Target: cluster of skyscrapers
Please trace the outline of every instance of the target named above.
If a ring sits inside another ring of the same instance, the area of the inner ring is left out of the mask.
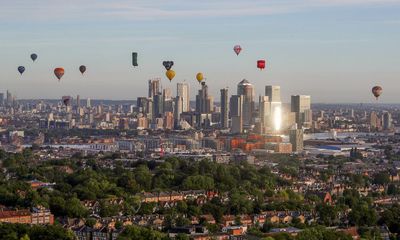
[[[210,128],[217,128],[229,130],[232,133],[238,134],[248,132],[256,132],[262,134],[274,134],[289,130],[299,130],[311,127],[312,122],[311,101],[310,96],[300,95],[295,95],[291,97],[291,104],[290,108],[282,103],[280,86],[265,86],[265,95],[259,96],[257,104],[255,100],[256,96],[254,87],[248,80],[244,79],[238,83],[236,94],[230,95],[228,87],[220,90],[220,99],[219,104],[214,104],[214,98],[210,95],[208,85],[202,81],[196,97],[195,109],[190,108],[190,91],[189,84],[184,82],[177,84],[177,92],[176,97],[172,97],[171,89],[162,89],[159,79],[153,79],[149,81],[148,97],[139,97],[137,100],[138,111],[147,119],[148,123],[144,123],[143,128],[149,127],[166,126],[177,129],[187,127],[199,128],[203,129]]]

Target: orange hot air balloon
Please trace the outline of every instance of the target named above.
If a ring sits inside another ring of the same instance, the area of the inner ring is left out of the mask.
[[[196,78],[199,83],[203,81],[204,79],[203,73],[199,72],[198,74],[197,72]]]
[[[55,68],[54,71],[55,76],[57,77],[59,81],[60,81],[65,72],[63,68]]]
[[[374,86],[372,89],[372,91],[373,95],[376,97],[377,101],[380,95],[381,95],[383,91],[382,87],[378,86]]]
[[[169,71],[166,71],[166,75],[169,80],[172,81],[172,80],[175,76],[175,71],[171,70],[167,70]]]

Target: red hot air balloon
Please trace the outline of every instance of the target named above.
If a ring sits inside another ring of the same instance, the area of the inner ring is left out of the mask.
[[[374,86],[372,89],[372,91],[373,95],[376,97],[377,101],[380,95],[381,95],[383,91],[382,87],[378,86]]]
[[[239,56],[239,52],[240,53],[242,49],[240,45],[235,45],[233,49],[237,56],[238,54]]]
[[[265,60],[258,60],[257,63],[257,68],[260,68],[258,69],[263,70],[265,68],[266,62]]]
[[[65,72],[63,68],[55,68],[54,71],[55,76],[57,77],[59,81],[60,81]]]

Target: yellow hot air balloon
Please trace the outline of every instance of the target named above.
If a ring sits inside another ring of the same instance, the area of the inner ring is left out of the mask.
[[[172,80],[175,76],[175,71],[171,70],[167,70],[169,71],[166,71],[166,75],[169,80],[172,81]]]
[[[203,81],[204,78],[203,73],[199,72],[198,74],[197,72],[196,78],[199,83],[202,81]]]

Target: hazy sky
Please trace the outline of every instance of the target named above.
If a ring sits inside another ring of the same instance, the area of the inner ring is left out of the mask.
[[[63,95],[73,95],[80,94],[82,98],[133,99],[147,94],[147,79],[162,76],[163,85],[176,89],[176,83],[185,80],[191,84],[192,100],[199,86],[195,80],[196,72],[203,72],[213,95],[218,101],[220,88],[229,86],[231,93],[236,93],[236,84],[244,77],[256,86],[257,94],[263,94],[265,84],[281,85],[283,99],[288,100],[291,94],[310,94],[313,102],[374,102],[370,90],[376,83],[385,89],[380,102],[400,103],[400,0],[195,0],[39,0],[0,0],[0,91],[10,90],[20,98],[59,98]],[[165,70],[161,64],[163,60],[175,60],[176,77],[171,84],[165,77]],[[53,68],[63,66],[67,72],[59,84],[53,74]],[[131,62],[131,51],[139,52],[139,68],[133,68]],[[259,71],[256,67],[257,59],[267,59],[267,70]],[[85,64],[89,70],[83,78],[77,70],[80,64]],[[240,44],[244,50],[237,58],[232,49],[235,44]],[[18,65],[24,65],[27,69],[21,79],[17,70]],[[40,56],[34,64],[28,56],[34,52]]]

